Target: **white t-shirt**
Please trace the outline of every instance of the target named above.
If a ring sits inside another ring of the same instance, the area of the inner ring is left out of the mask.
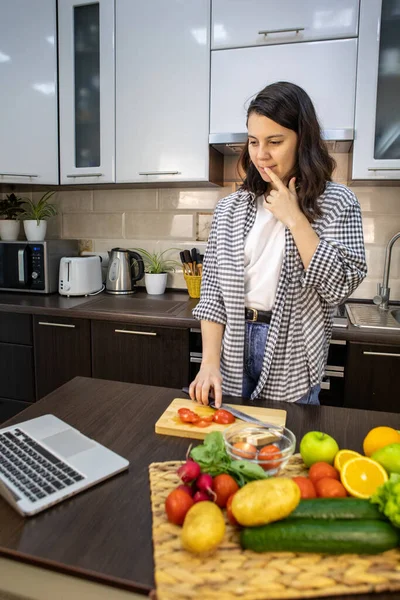
[[[257,197],[257,213],[255,222],[245,241],[244,255],[245,277],[245,307],[266,311],[272,310],[283,261],[285,245],[285,227],[282,222],[276,219],[265,206],[264,196]]]

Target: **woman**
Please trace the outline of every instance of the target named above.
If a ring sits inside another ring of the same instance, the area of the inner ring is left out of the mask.
[[[343,185],[331,182],[331,177],[335,164],[321,139],[320,128],[312,102],[303,89],[291,83],[281,82],[266,86],[249,105],[247,116],[248,141],[240,159],[245,178],[240,189],[219,202],[215,211],[204,261],[201,298],[192,314],[201,321],[203,352],[201,368],[189,390],[191,398],[207,405],[210,391],[219,407],[223,393],[266,400],[319,404],[318,396],[326,362],[332,328],[334,307],[343,302],[357,287],[367,273],[360,208],[354,193]]]

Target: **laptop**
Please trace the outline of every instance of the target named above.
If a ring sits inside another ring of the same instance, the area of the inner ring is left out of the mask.
[[[128,468],[128,461],[80,432],[55,416],[48,414],[25,422],[0,429],[0,495],[18,512],[24,516],[32,516]]]

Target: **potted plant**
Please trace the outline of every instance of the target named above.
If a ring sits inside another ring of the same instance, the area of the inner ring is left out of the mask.
[[[26,237],[28,241],[43,241],[45,238],[47,227],[47,220],[57,214],[57,209],[55,205],[48,202],[49,198],[56,192],[53,191],[47,191],[36,204],[32,200],[28,199],[25,202],[24,208],[21,217],[24,222],[24,228]]]
[[[147,293],[153,295],[159,295],[164,293],[166,288],[168,272],[172,272],[175,271],[175,267],[181,265],[178,261],[166,258],[166,253],[179,249],[173,248],[168,249],[161,252],[149,252],[141,248],[135,248],[142,256],[145,267],[145,284]]]
[[[23,198],[18,198],[13,192],[0,201],[0,236],[3,241],[17,241],[20,229],[20,223],[18,218],[23,211],[22,206],[25,201]]]

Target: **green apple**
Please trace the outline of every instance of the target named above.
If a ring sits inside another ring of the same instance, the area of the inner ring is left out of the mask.
[[[339,449],[338,445],[334,438],[327,434],[319,431],[311,431],[304,435],[300,443],[300,453],[305,464],[308,467],[317,462],[322,461],[333,465],[334,458]]]
[[[371,458],[381,464],[388,473],[396,473],[400,474],[400,443],[394,443],[383,447],[372,454]]]

